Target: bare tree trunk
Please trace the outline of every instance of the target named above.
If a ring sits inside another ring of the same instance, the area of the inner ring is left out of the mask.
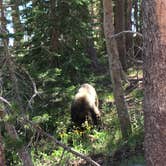
[[[23,106],[22,100],[20,96],[20,93],[18,83],[17,76],[16,78],[15,71],[16,71],[15,68],[14,63],[12,62],[10,54],[6,43],[4,39],[5,55],[8,60],[7,64],[6,64],[9,70],[12,84],[14,85],[12,86],[15,93],[15,98],[14,96],[13,100],[17,105],[19,109],[22,113],[22,116],[24,116],[24,115],[23,111],[25,110]],[[32,163],[31,157],[27,150],[23,145],[19,150],[18,148],[18,154],[22,161],[24,166],[33,166],[33,161]],[[5,122],[5,126],[8,133],[12,138],[18,140],[19,138],[19,136],[18,136],[16,131],[14,125],[6,123]]]
[[[28,151],[25,146],[23,146],[17,150],[18,152],[18,154],[21,159],[23,163],[23,166],[33,166],[32,160],[30,156]],[[15,139],[16,140],[20,139],[19,138],[16,131],[14,126],[11,124],[5,123],[5,127],[7,131],[11,138]]]
[[[111,35],[114,34],[113,20],[112,17],[112,1],[108,0],[103,0],[104,14],[104,30],[105,34],[107,51],[109,58],[109,64],[112,82],[113,86],[113,90],[116,106],[121,128],[122,136],[126,140],[131,132],[131,126],[129,117],[128,110],[124,97],[124,94],[122,85],[121,72],[122,72],[121,65],[119,60],[119,56],[118,52],[117,45],[115,38],[111,38]]]
[[[13,25],[15,35],[14,46],[16,47],[20,45],[20,42],[23,37],[23,29],[20,18],[19,7],[19,0],[11,0],[12,15]]]
[[[50,0],[50,16],[49,14],[51,24],[50,28],[51,34],[50,49],[53,51],[57,50],[57,49],[59,45],[58,36],[59,38],[59,33],[56,27],[57,16],[56,15],[56,2],[57,4],[56,0]]]
[[[144,60],[144,112],[145,120],[144,118],[145,124],[145,140],[144,144],[145,146],[145,150],[146,166],[162,166],[166,165],[166,27],[166,0],[143,0],[143,24],[144,32],[143,30],[144,40],[145,57]]]
[[[7,60],[6,61],[6,65],[9,71],[10,75],[10,77],[13,89],[15,96],[14,95],[13,100],[18,106],[18,107],[22,112],[22,114],[24,110],[22,100],[20,96],[20,94],[17,77],[16,76],[16,72],[14,64],[8,48],[8,38],[4,38],[3,41],[3,45],[4,49],[3,53]],[[24,146],[22,146],[18,151],[19,157],[20,157],[22,161],[24,166],[33,166],[33,164],[30,155]],[[1,21],[2,32],[7,35],[6,26],[6,22],[3,21],[7,20],[5,18],[3,5],[3,1],[1,0],[0,1],[1,17],[2,23]],[[12,138],[17,140],[18,138],[18,136],[16,132],[15,127],[11,124],[5,123],[6,131],[7,129],[8,133]]]
[[[95,70],[99,68],[100,67],[97,56],[97,52],[95,48],[93,38],[87,38],[86,42],[87,40],[87,47],[86,45],[87,49],[87,52],[91,60],[91,63],[94,70],[95,68]]]
[[[100,18],[99,16],[100,28],[99,26],[100,32],[100,37],[103,38],[104,36],[104,32],[103,19],[103,5],[102,0],[99,0],[99,12]]]
[[[115,33],[117,33],[121,32],[125,30],[125,18],[126,20],[125,15],[125,0],[116,0],[115,3],[115,14],[114,18],[115,26]],[[127,68],[126,50],[126,48],[125,35],[120,36],[122,37],[117,38],[117,44],[119,55],[120,60],[122,65],[123,70],[126,70]]]
[[[132,7],[132,0],[126,0],[125,7],[125,30],[132,30],[132,24],[131,19],[132,15],[131,17]],[[126,42],[125,40],[126,44],[126,58],[128,59],[127,55],[128,56],[129,55],[130,57],[130,52],[131,52],[133,45],[132,47],[133,42],[133,38],[131,34],[126,34]]]
[[[0,166],[5,166],[5,162],[4,149],[2,141],[1,128],[0,131]]]
[[[1,27],[1,32],[4,38],[5,37],[5,39],[8,45],[9,42],[9,39],[7,38],[5,36],[7,34],[7,30],[6,26],[7,22],[6,18],[4,14],[4,11],[3,0],[0,0],[0,11],[1,9],[0,14],[1,14],[0,19],[1,23],[0,21]],[[2,40],[2,44],[3,46],[3,42]]]
[[[92,5],[94,4],[93,0],[91,0],[91,5],[89,9],[87,8],[89,7],[85,6],[85,13],[87,10],[87,14],[90,15],[89,21],[91,24],[90,29],[90,33],[91,33],[89,39],[87,36],[86,41],[87,52],[91,60],[91,63],[94,70],[99,69],[100,66],[98,60],[97,56],[97,52],[94,44],[94,37],[92,33],[91,32],[91,31],[95,30],[94,26],[93,26],[97,21],[97,19],[95,19],[95,15],[94,12],[95,14],[94,10],[96,6]]]
[[[132,0],[125,0],[125,26],[126,30],[131,30],[131,24],[132,26],[131,19],[132,5]]]

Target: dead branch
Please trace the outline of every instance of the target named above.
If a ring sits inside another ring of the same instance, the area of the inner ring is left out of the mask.
[[[6,99],[1,96],[0,95],[0,99],[3,103],[7,104],[10,108],[11,106],[10,102],[6,100]]]
[[[83,159],[94,166],[100,166],[100,164],[99,164],[93,160],[89,157],[88,157],[83,154],[79,152],[64,144],[56,139],[50,134],[46,132],[41,128],[37,125],[32,122],[24,117],[23,117],[22,121],[19,122],[23,125],[28,124],[39,133],[42,135],[46,137],[52,141],[57,145],[63,148],[64,150],[69,152]],[[10,102],[5,99],[2,97],[0,97],[0,100],[6,104],[11,107],[11,106]]]
[[[138,64],[142,65],[143,63],[143,61],[141,60],[136,60],[135,58],[129,57],[130,60],[137,64]]]
[[[32,105],[31,104],[34,99],[38,94],[39,96],[39,93],[37,89],[35,81],[33,79],[28,72],[28,70],[27,72],[24,68],[24,72],[26,73],[30,80],[32,84],[34,93],[31,97],[28,102],[28,106],[32,109]]]
[[[117,38],[121,36],[121,35],[128,34],[133,34],[134,38],[136,36],[138,36],[142,38],[143,38],[143,35],[141,33],[128,30],[129,31],[122,31],[116,34],[110,36],[110,39]]]
[[[100,165],[89,157],[88,157],[83,154],[79,152],[64,144],[56,139],[50,134],[46,132],[38,126],[27,119],[22,120],[24,121],[25,124],[25,121],[27,125],[27,123],[30,124],[36,131],[41,133],[41,135],[45,136],[55,143],[55,144],[60,146],[61,147],[65,150],[83,159],[88,162],[88,163],[93,165],[94,166],[100,166]]]

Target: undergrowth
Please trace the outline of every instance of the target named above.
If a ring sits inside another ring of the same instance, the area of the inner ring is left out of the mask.
[[[86,155],[91,156],[95,154],[104,154],[108,158],[108,163],[112,163],[120,165],[132,165],[133,163],[140,164],[144,165],[144,157],[142,148],[143,136],[143,120],[142,103],[142,99],[143,95],[141,87],[137,87],[128,94],[127,93],[126,99],[128,103],[129,108],[129,112],[132,125],[132,134],[127,141],[123,141],[119,125],[118,117],[117,117],[115,105],[112,92],[110,94],[110,87],[106,88],[100,89],[99,87],[98,92],[100,100],[100,109],[102,112],[102,120],[103,124],[100,130],[87,126],[87,130],[83,132],[76,130],[71,131],[73,132],[68,132],[64,122],[59,126],[58,131],[55,136],[57,138],[64,143],[77,151]],[[52,147],[52,151],[49,153],[41,146],[38,150],[37,156],[36,153],[33,149],[32,155],[37,166],[38,165],[51,165],[49,166],[57,164],[63,165],[71,165],[75,161],[80,161],[77,157],[70,153],[55,145],[49,146],[49,142],[45,141],[45,144],[49,150],[49,152]]]
[[[93,156],[99,154],[103,154],[99,156],[107,156],[102,160],[108,160],[101,163],[101,165],[111,165],[129,166],[133,164],[140,164],[144,165],[144,156],[142,148],[143,142],[143,121],[142,100],[143,96],[142,87],[138,82],[135,88],[130,91],[126,93],[126,100],[128,104],[129,112],[130,117],[132,126],[132,134],[127,141],[123,141],[121,133],[115,105],[111,86],[107,84],[108,85],[98,85],[94,83],[97,82],[97,77],[91,78],[92,84],[96,87],[99,97],[100,105],[100,109],[102,113],[102,125],[100,126],[100,130],[95,127],[90,126],[86,123],[86,130],[82,132],[76,129],[68,132],[68,128],[70,125],[70,116],[69,111],[70,105],[70,101],[66,101],[67,107],[60,107],[64,109],[62,113],[57,111],[57,116],[52,116],[53,110],[49,110],[49,115],[44,114],[41,116],[37,116],[32,120],[40,123],[44,123],[43,127],[46,129],[51,127],[48,126],[53,123],[52,130],[48,130],[54,137],[63,143],[81,153],[87,156]],[[72,165],[76,161],[80,161],[80,159],[74,155],[64,150],[63,148],[59,147],[49,140],[47,138],[34,134],[31,141],[32,146],[31,153],[34,165],[39,166]],[[67,99],[71,99],[76,91],[77,87],[71,87],[66,91],[68,95]],[[20,165],[20,162],[16,154],[12,154],[13,159],[9,158],[15,161],[16,157],[18,162],[14,165]],[[101,80],[101,82],[104,82],[104,77],[99,76]],[[134,72],[130,71],[132,76]],[[139,77],[141,74],[139,72]],[[8,150],[8,155],[10,155]],[[127,87],[128,85],[123,86]]]

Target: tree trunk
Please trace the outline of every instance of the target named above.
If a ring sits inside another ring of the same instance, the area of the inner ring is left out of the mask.
[[[30,156],[29,153],[23,145],[21,148],[17,150],[18,152],[18,154],[21,159],[23,163],[23,166],[33,166],[33,164]],[[6,123],[5,122],[5,127],[10,137],[16,140],[17,140],[19,139],[16,131],[14,126],[12,124]]]
[[[1,128],[0,130],[0,166],[5,166],[5,162],[4,149],[2,139],[1,132]]]
[[[16,75],[16,73],[15,66],[8,48],[8,38],[4,38],[3,40],[3,44],[4,50],[3,52],[5,57],[7,60],[5,64],[8,69],[10,74],[10,78],[13,89],[13,93],[16,95],[13,98],[14,103],[16,103],[20,111],[23,113],[24,109],[22,101],[20,94],[21,93],[19,89],[18,82]],[[24,166],[33,166],[33,164],[30,155],[27,150],[23,145],[18,151],[18,154],[22,161]],[[7,36],[6,24],[5,19],[3,4],[3,0],[0,0],[1,18],[2,22],[1,25],[2,32]],[[5,123],[6,131],[7,129],[8,133],[12,138],[17,140],[18,139],[18,135],[17,134],[14,126],[10,124]]]
[[[125,0],[116,0],[115,3],[115,15],[114,19],[115,25],[115,33],[117,33],[121,32],[125,30]],[[123,70],[126,70],[127,68],[126,50],[126,48],[125,35],[121,35],[123,36],[117,38],[117,44],[118,48],[119,56],[122,66]]]
[[[131,14],[132,10],[132,0],[126,0],[125,5],[125,30],[132,30],[132,23],[131,18],[132,18]],[[130,57],[130,52],[131,52],[133,45],[132,47],[133,43],[133,38],[131,34],[126,34],[126,42],[125,40],[126,44],[125,42],[126,46],[126,56],[127,60],[129,55]],[[127,65],[129,65],[128,63]]]
[[[132,6],[132,0],[125,0],[125,26],[126,30],[131,30],[132,26],[131,28],[132,24],[131,20]]]
[[[10,56],[9,51],[5,40],[4,39],[4,43],[6,59],[8,59],[7,66],[9,70],[10,74],[10,78],[12,83],[13,90],[15,95],[13,99],[14,103],[16,103],[19,109],[22,114],[23,117],[25,112],[22,111],[26,110],[24,108],[20,94],[21,93],[19,89],[17,77],[16,78],[15,72],[16,72],[14,64],[11,59],[11,54]],[[19,150],[18,148],[18,154],[21,159],[23,163],[23,166],[33,166],[33,161],[32,163],[31,157],[27,150],[23,145]],[[19,138],[15,129],[14,125],[6,123],[5,122],[5,126],[8,133],[13,139],[18,140]]]
[[[103,38],[104,38],[104,32],[103,19],[103,5],[102,1],[104,0],[99,0],[99,11],[100,19],[99,17],[100,27],[100,37]]]
[[[7,22],[6,18],[4,14],[4,11],[3,0],[0,0],[0,11],[1,9],[0,14],[1,14],[0,17],[1,25],[0,34],[1,32],[3,36],[5,39],[4,35],[5,37],[7,33],[8,32],[6,26]],[[9,39],[7,37],[6,39],[7,45],[9,43]],[[2,40],[2,44],[3,46],[3,42]]]
[[[145,150],[146,166],[162,166],[166,165],[166,54],[165,56],[166,50],[166,8],[166,0],[143,0],[143,27],[145,55],[144,62],[144,103],[145,139],[144,146],[145,144]]]
[[[51,33],[50,40],[50,48],[52,51],[56,51],[59,45],[58,36],[59,38],[59,33],[57,29],[57,23],[56,25],[57,20],[56,11],[56,0],[50,0],[50,16],[49,14],[51,24],[50,29]]]
[[[93,36],[92,38],[88,38],[86,39],[87,43],[86,45],[87,49],[87,52],[91,60],[91,62],[92,68],[96,70],[99,69],[100,66],[98,60],[97,56],[97,52],[95,48],[94,43]]]
[[[20,42],[23,37],[23,28],[20,20],[19,5],[19,0],[12,0],[11,2],[12,14],[13,26],[15,35],[14,46],[17,47],[20,45]]]
[[[87,53],[89,56],[91,60],[91,62],[92,68],[96,70],[97,69],[100,67],[97,56],[97,52],[94,44],[94,36],[92,32],[93,30],[94,32],[96,27],[92,26],[99,20],[96,19],[94,8],[97,7],[92,4],[94,3],[93,0],[91,0],[91,5],[89,9],[87,8],[89,7],[85,6],[85,12],[87,12],[87,15],[91,16],[89,17],[90,27],[90,34],[89,36],[91,37],[87,37],[85,43],[86,43],[86,47]]]
[[[118,52],[117,45],[115,38],[111,38],[111,35],[114,34],[114,30],[112,18],[112,1],[108,0],[103,0],[104,14],[104,30],[105,34],[107,51],[109,58],[109,64],[112,82],[113,86],[113,90],[116,106],[121,128],[122,136],[126,140],[131,132],[131,126],[128,111],[126,103],[124,97],[123,89],[122,85],[121,72],[122,72],[121,65],[119,60],[119,56]]]

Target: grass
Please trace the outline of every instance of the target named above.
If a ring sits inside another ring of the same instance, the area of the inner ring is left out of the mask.
[[[66,126],[68,122],[64,122],[63,119],[65,117],[59,117],[56,121],[58,125],[58,121],[63,122],[58,128],[56,133],[55,131],[55,137],[59,139],[64,143],[70,146],[74,149],[86,155],[90,155],[101,154],[105,155],[109,157],[118,152],[123,152],[125,146],[129,149],[129,153],[127,157],[121,157],[119,161],[119,166],[128,166],[136,164],[139,165],[145,165],[143,154],[142,155],[140,150],[136,150],[137,146],[142,145],[143,137],[143,122],[142,101],[143,95],[142,88],[139,86],[131,91],[126,97],[128,103],[129,109],[129,113],[132,125],[132,129],[133,133],[127,141],[124,141],[121,134],[113,96],[112,89],[108,86],[101,86],[97,88],[99,96],[100,101],[100,107],[102,111],[102,116],[103,128],[100,130],[88,128],[84,133],[76,130],[72,132],[67,132],[67,128]],[[40,166],[40,165],[45,166],[52,166],[58,164],[65,165],[71,163],[76,160],[78,160],[78,158],[71,154],[66,151],[64,153],[63,149],[45,140],[42,144],[38,143],[37,152],[33,149],[32,154],[34,161],[35,165]],[[128,70],[129,77],[134,77],[138,74],[139,79],[142,75],[141,71],[137,72],[132,69]],[[71,87],[69,90],[70,95],[72,95],[72,91],[76,91],[74,87]],[[102,82],[105,80],[99,80]]]
[[[132,165],[137,166],[145,166],[145,162],[143,154],[141,155],[139,155],[131,157],[130,159],[126,159],[122,161],[119,165],[120,166],[134,166]]]

